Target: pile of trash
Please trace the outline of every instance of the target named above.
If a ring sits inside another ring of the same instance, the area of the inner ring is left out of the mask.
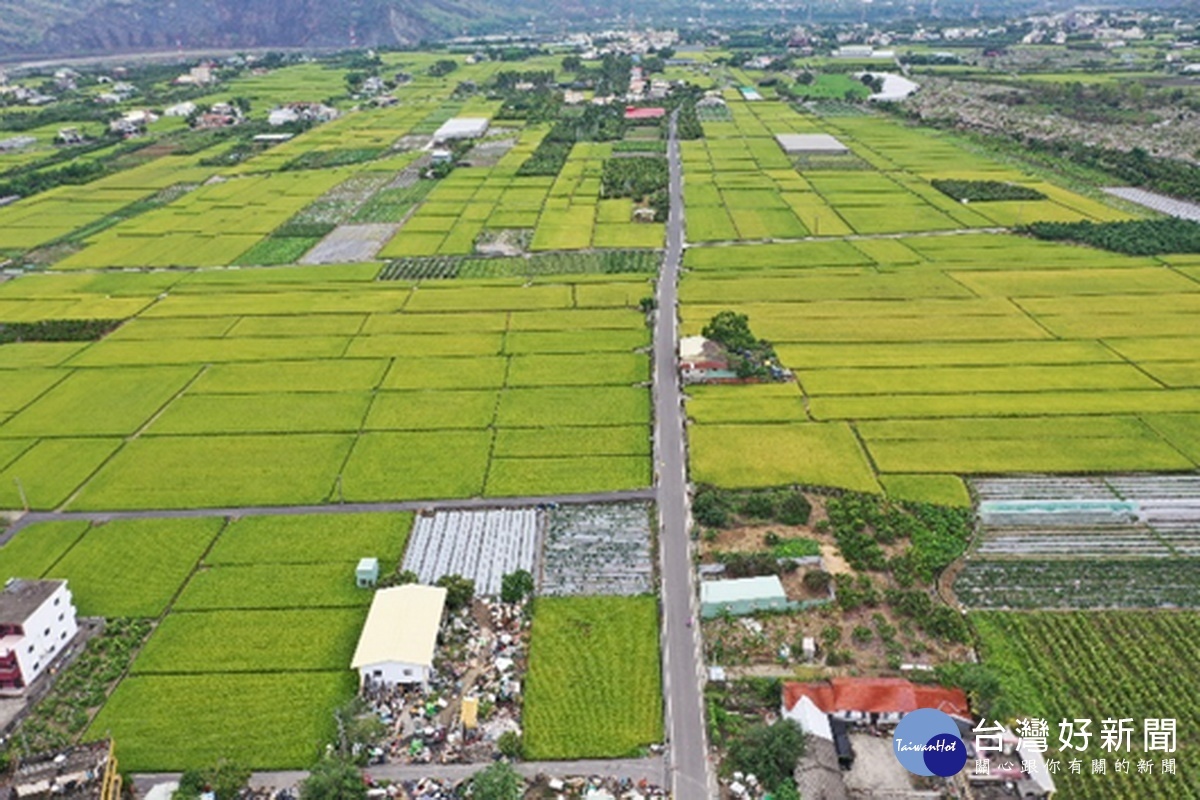
[[[745,774],[741,772],[734,772],[728,785],[729,794],[735,798],[744,798],[750,800],[764,796],[764,789],[754,774]]]
[[[597,776],[560,779],[539,776],[527,784],[525,796],[558,800],[651,800],[670,797],[667,790],[644,781],[636,782],[631,780]],[[457,800],[462,797],[468,781],[457,782],[434,779],[424,779],[389,786],[386,793],[388,797],[401,797],[407,800]]]
[[[452,616],[444,625],[434,665],[434,676],[426,689],[416,685],[408,687],[369,686],[364,689],[364,699],[390,732],[387,741],[372,751],[370,763],[426,764],[489,763],[499,755],[498,744],[505,732],[521,733],[521,689],[527,654],[528,621],[522,605],[477,599],[472,606]]]
[[[654,785],[644,780],[636,782],[627,778],[617,778],[596,776],[561,779],[539,776],[534,782],[533,791],[534,797],[552,796],[557,800],[649,800],[653,798],[668,798],[670,793],[664,788]]]

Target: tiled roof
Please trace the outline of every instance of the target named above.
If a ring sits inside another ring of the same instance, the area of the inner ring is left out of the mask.
[[[965,693],[960,689],[918,684],[901,678],[834,678],[829,681],[808,683],[788,682],[783,686],[783,701],[785,709],[791,709],[801,696],[808,696],[818,708],[827,713],[856,711],[866,713],[906,713],[921,708],[936,708],[946,713],[965,718],[970,718],[969,706]]]

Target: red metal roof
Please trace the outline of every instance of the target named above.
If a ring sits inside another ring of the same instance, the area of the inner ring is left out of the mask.
[[[625,112],[625,119],[629,120],[650,119],[657,119],[665,116],[665,109],[661,107],[641,107],[627,106]]]
[[[854,711],[865,713],[907,713],[920,708],[932,708],[967,719],[971,718],[966,694],[961,689],[917,684],[901,678],[834,678],[829,681],[809,683],[787,682],[783,688],[783,701],[785,709],[791,709],[802,696],[808,696],[818,708],[826,713],[833,713]]]

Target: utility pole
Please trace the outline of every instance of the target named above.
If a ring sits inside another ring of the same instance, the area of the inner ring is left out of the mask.
[[[26,493],[19,477],[14,477],[14,483],[18,491],[24,511],[29,513],[30,507]]]

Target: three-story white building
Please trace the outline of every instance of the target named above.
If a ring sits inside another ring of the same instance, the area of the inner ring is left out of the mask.
[[[9,579],[0,593],[0,691],[22,691],[32,683],[73,639],[78,631],[77,614],[66,580],[27,580]]]

